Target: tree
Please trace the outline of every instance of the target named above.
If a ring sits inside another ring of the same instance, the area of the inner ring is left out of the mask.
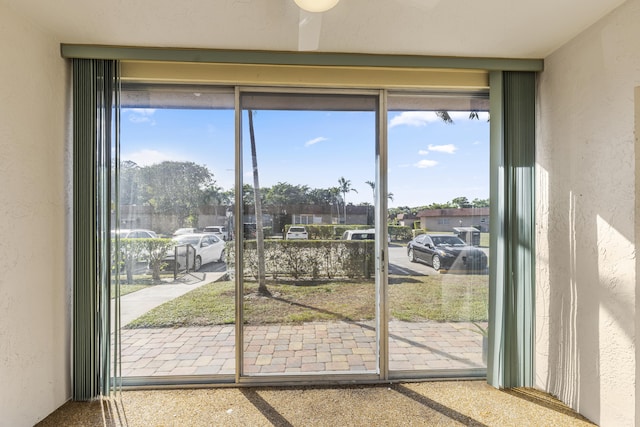
[[[258,261],[258,293],[262,295],[271,295],[266,287],[265,266],[264,239],[263,223],[262,202],[260,192],[257,158],[257,154],[253,120],[253,111],[249,109],[248,113],[251,148],[254,186],[253,185],[254,195],[254,199],[256,218],[256,249]]]
[[[264,190],[265,195],[264,200],[265,204],[280,210],[284,206],[299,204],[309,204],[309,187],[305,185],[294,185],[282,182],[279,182],[270,188]]]
[[[477,198],[472,201],[472,204],[475,209],[476,208],[485,207],[489,207],[490,205],[490,201],[487,197],[487,199],[479,199]]]
[[[338,181],[339,185],[339,191],[343,194],[344,216],[344,223],[345,225],[347,221],[346,206],[346,195],[347,193],[352,191],[357,193],[356,189],[351,187],[351,182],[350,180],[346,180],[344,177],[340,177]]]
[[[375,182],[371,181],[367,180],[369,181],[365,181],[365,183],[369,185],[371,187],[373,195],[373,199],[375,202]]]
[[[210,204],[214,206],[214,212],[216,217],[218,216],[219,212],[218,213],[219,207],[224,206],[225,210],[223,214],[226,210],[226,207],[231,205],[232,198],[230,196],[229,192],[225,192],[223,188],[215,185],[211,185],[211,186],[204,190],[204,199],[205,203]]]
[[[467,197],[457,197],[453,199],[452,199],[451,203],[459,208],[461,208],[470,207],[470,203]]]
[[[454,123],[452,118],[450,116],[449,112],[445,111],[436,111],[435,113],[437,117],[439,117],[441,120],[447,124],[452,124]]]
[[[206,166],[198,165],[192,162],[165,161],[161,163],[148,166],[140,169],[141,180],[144,186],[145,198],[157,213],[172,214],[177,216],[179,228],[184,226],[188,218],[192,226],[197,225],[198,209],[204,201],[205,190],[214,184],[213,175]]]
[[[119,180],[119,203],[123,205],[131,205],[142,204],[143,200],[141,199],[142,193],[140,178],[140,171],[141,169],[135,162],[127,160],[120,161]]]
[[[330,205],[336,203],[336,195],[339,194],[339,191],[335,191],[336,187],[325,189],[311,189],[308,193],[308,201],[310,204],[323,205]]]
[[[372,181],[365,181],[366,185],[367,184],[371,187],[373,194],[373,198],[375,202],[375,183]],[[394,200],[394,194],[391,192],[390,191],[387,195],[388,199],[392,201]]]

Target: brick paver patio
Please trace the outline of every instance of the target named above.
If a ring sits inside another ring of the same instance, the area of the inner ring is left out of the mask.
[[[244,373],[248,375],[272,374],[357,373],[376,372],[376,333],[372,322],[316,322],[299,325],[283,325],[245,326]],[[235,325],[222,326],[149,329],[122,329],[122,377],[146,376],[197,375],[235,374]],[[482,338],[475,330],[475,326],[466,322],[449,323],[392,321],[389,325],[389,361],[391,370],[430,370],[483,368],[482,353]]]

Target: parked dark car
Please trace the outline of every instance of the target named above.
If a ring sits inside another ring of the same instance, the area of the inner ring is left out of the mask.
[[[413,262],[420,261],[432,266],[436,271],[442,269],[446,270],[457,269],[475,270],[481,272],[485,271],[488,263],[486,254],[481,249],[468,245],[461,239],[455,235],[443,234],[422,234],[417,236],[407,244],[407,252],[409,259]]]

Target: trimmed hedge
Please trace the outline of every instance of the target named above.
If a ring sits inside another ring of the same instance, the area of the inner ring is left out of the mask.
[[[325,224],[287,224],[285,227],[285,236],[290,226],[305,226],[309,236],[309,239],[318,240],[327,240],[340,239],[345,231],[350,230],[360,230],[374,228],[372,225],[353,225],[349,224],[345,225]],[[388,225],[388,233],[392,240],[404,240],[409,241],[412,237],[411,228],[406,226],[400,226]]]
[[[286,240],[274,239],[264,241],[265,247],[265,265],[266,275],[274,279],[281,277],[291,277],[295,279],[306,278],[312,279],[327,278],[331,279],[340,277],[353,278],[373,278],[375,268],[374,247],[374,241],[312,240]],[[257,261],[256,240],[245,241],[243,275],[257,278]],[[227,265],[231,274],[235,261],[235,245],[231,241],[225,249]]]
[[[164,259],[168,251],[176,244],[171,239],[163,238],[137,238],[133,239],[127,238],[122,238],[119,246],[120,254],[120,261],[125,270],[127,277],[127,284],[133,284],[133,271],[137,262],[142,261],[147,261],[152,274],[153,280],[160,281],[160,271],[164,264]],[[112,258],[115,258],[115,239],[112,239]],[[112,271],[116,268],[112,259]]]

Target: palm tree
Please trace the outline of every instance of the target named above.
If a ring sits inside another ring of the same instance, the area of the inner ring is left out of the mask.
[[[270,295],[266,285],[264,242],[262,204],[261,199],[258,172],[256,146],[253,122],[253,111],[249,109],[248,114],[250,135],[254,186],[254,198],[256,218],[256,249],[258,261],[258,293],[262,295]]]
[[[375,183],[372,181],[365,181],[366,185],[367,183],[371,188],[372,189],[374,202],[375,202]],[[387,194],[388,199],[392,201],[394,200],[394,194],[390,192]]]
[[[369,181],[365,181],[365,183],[369,185],[371,187],[373,194],[373,199],[375,203],[375,182],[371,181],[367,180]]]
[[[344,216],[344,223],[345,225],[347,221],[346,206],[346,194],[349,192],[353,191],[357,193],[356,189],[351,187],[351,182],[350,180],[346,180],[344,177],[340,177],[338,181],[339,185],[339,189],[342,194],[343,194]]]

